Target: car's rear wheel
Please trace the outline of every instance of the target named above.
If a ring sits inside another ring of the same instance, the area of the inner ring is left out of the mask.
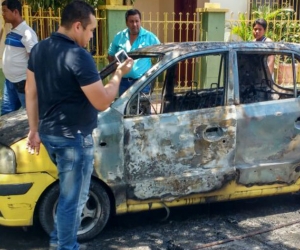
[[[100,233],[106,224],[109,218],[110,214],[110,201],[107,193],[101,184],[93,180],[92,179],[90,187],[89,198],[83,210],[81,217],[81,222],[80,227],[78,231],[78,241],[84,241],[89,240],[93,238]],[[39,219],[42,226],[45,231],[50,234],[53,229],[54,219],[55,214],[58,200],[59,192],[59,184],[57,183],[51,187],[42,199],[39,208]]]

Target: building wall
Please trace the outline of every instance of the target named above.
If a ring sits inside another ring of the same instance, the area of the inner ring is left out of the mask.
[[[225,19],[238,19],[238,13],[242,13],[247,11],[248,7],[248,5],[247,0],[238,0],[240,1],[234,0],[212,0],[209,2],[213,2],[220,3],[221,7],[221,8],[228,9],[230,10],[226,13]],[[232,18],[231,16],[232,14]]]
[[[173,12],[174,8],[174,0],[163,0],[165,1],[160,1],[160,2],[159,6],[161,11],[164,12]]]
[[[197,8],[204,8],[204,6],[205,2],[216,3],[220,3],[221,7],[221,8],[228,9],[230,10],[226,13],[226,19],[230,19],[232,13],[232,16],[233,20],[238,18],[238,13],[241,12],[246,12],[248,8],[248,1],[246,0],[197,0]],[[172,13],[174,10],[174,0],[136,0],[135,4],[134,2],[134,7],[138,9],[142,12],[150,12],[154,13],[159,12],[163,13],[164,12],[168,12]]]
[[[159,12],[173,12],[174,10],[174,0],[136,0],[134,4],[134,8],[138,9],[142,12],[146,12],[148,13],[150,12],[154,13]]]
[[[155,19],[158,12],[161,17],[164,12],[170,13],[174,12],[174,0],[136,0],[134,7],[140,10],[145,15],[145,19],[149,19],[149,13],[152,12],[152,19]],[[197,0],[197,8],[204,8],[206,2],[211,3],[220,3],[220,8],[225,9],[229,9],[225,14],[225,20],[230,20],[230,19],[234,20],[238,20],[239,13],[245,13],[248,9],[248,0]],[[224,40],[227,41],[231,39],[236,39],[230,35],[230,29],[226,26],[224,33]],[[162,29],[156,30],[151,30],[160,37],[162,37]],[[228,21],[226,22],[228,25]],[[237,40],[240,38],[236,38]],[[182,0],[180,1],[186,1]]]
[[[159,5],[159,0],[136,0],[134,4],[134,8],[135,8],[141,11],[142,12],[150,12],[154,13],[158,11],[159,11],[160,6]]]

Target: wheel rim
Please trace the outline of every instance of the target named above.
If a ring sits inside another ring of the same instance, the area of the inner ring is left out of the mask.
[[[77,235],[81,235],[93,229],[99,220],[101,216],[101,210],[102,212],[101,203],[99,199],[95,194],[95,193],[90,190],[88,199],[83,209],[81,216],[81,220]],[[54,204],[53,211],[53,219],[55,218],[56,210],[58,202],[58,198]]]
[[[101,203],[98,197],[91,191],[90,191],[88,200],[85,205],[82,212],[81,217],[81,221],[80,226],[78,231],[78,235],[84,234],[85,233],[93,229],[99,220],[101,216],[101,210],[102,212]]]

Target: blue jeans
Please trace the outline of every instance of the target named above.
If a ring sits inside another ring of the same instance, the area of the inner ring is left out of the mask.
[[[93,143],[93,139],[91,134],[84,136],[80,133],[78,133],[75,138],[68,138],[41,134],[40,137],[42,142],[46,148],[51,159],[57,167],[59,180],[60,190],[54,225],[54,229],[50,235],[50,245],[58,245],[58,250],[75,250],[79,249],[79,245],[77,242],[77,232],[79,228],[81,220],[81,214],[88,197],[91,176],[93,169],[94,150]]]
[[[130,87],[139,79],[126,78],[122,78],[120,83],[119,90],[119,96],[120,96]],[[144,93],[149,93],[150,91],[150,86],[146,86],[142,91]]]
[[[21,108],[21,107],[25,108],[26,104],[25,103],[25,93],[22,93],[18,92],[18,90],[16,84],[9,81],[10,80],[5,79],[4,85],[4,89],[3,94],[1,108],[1,115],[4,115],[17,110]]]

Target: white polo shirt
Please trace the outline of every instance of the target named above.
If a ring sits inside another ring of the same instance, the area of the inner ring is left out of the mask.
[[[32,28],[27,25],[25,21],[24,21],[12,30],[7,34],[5,42],[5,48],[3,53],[2,62],[2,68],[5,78],[12,82],[19,82],[26,79],[26,75],[27,65],[29,57],[29,54],[32,48],[38,41],[37,35]]]

